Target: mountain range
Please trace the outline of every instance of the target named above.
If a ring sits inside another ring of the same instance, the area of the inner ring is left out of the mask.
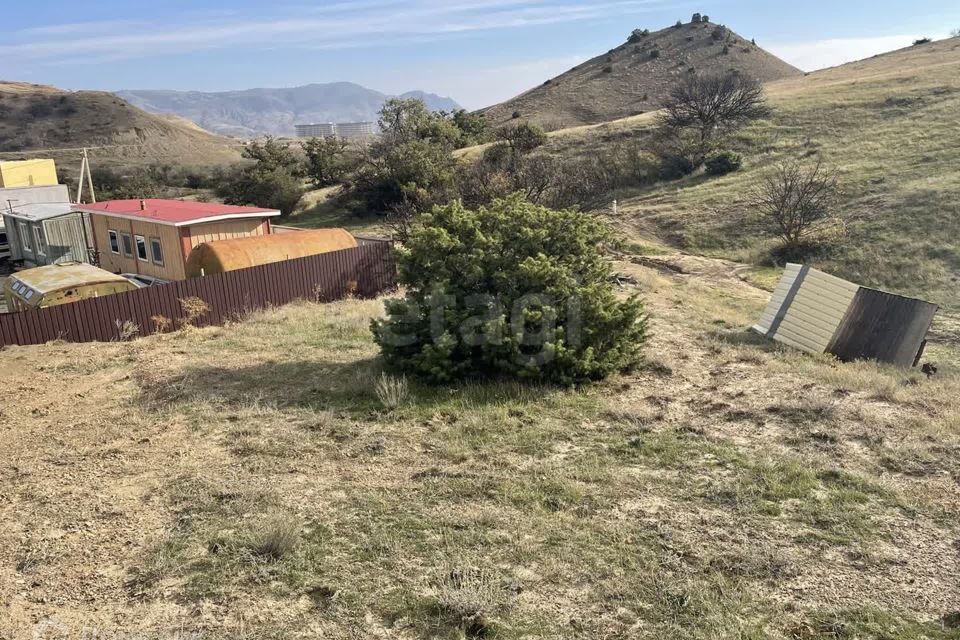
[[[266,134],[281,136],[293,136],[295,124],[309,123],[375,121],[382,104],[392,96],[350,82],[322,83],[289,88],[258,88],[245,90],[214,92],[159,90],[127,90],[116,92],[121,98],[146,111],[159,114],[172,114],[188,119],[208,131],[235,137],[253,137]],[[411,91],[398,96],[404,98],[416,98],[424,100],[430,109],[450,111],[462,108],[454,100],[421,91]]]

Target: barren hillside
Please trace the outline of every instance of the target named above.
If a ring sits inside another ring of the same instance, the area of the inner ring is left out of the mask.
[[[740,638],[755,640],[955,640],[960,598],[957,590],[960,433],[956,352],[937,341],[926,355],[941,367],[933,379],[867,363],[843,364],[778,348],[744,332],[763,307],[768,294],[738,281],[731,263],[666,256],[617,266],[654,315],[649,368],[575,391],[509,381],[475,382],[437,388],[414,383],[401,407],[387,411],[373,391],[382,367],[369,332],[370,318],[383,313],[382,300],[297,304],[259,313],[228,327],[181,331],[124,343],[22,347],[0,350],[8,398],[0,417],[0,636],[14,638],[124,637],[461,639]]]
[[[518,113],[521,119],[536,122],[551,130],[617,119],[657,109],[663,98],[683,75],[693,72],[722,72],[732,69],[765,82],[800,75],[800,71],[723,26],[708,22],[685,24],[645,35],[637,34],[631,41],[583,63],[563,74],[517,97],[483,111],[494,126],[509,121]]]
[[[111,93],[90,91],[68,92],[50,86],[11,82],[0,82],[0,158],[13,158],[34,150],[109,146],[111,149],[95,149],[90,153],[102,164],[151,164],[210,165],[239,160],[239,146],[235,141],[211,134],[185,122],[146,113]],[[76,152],[46,154],[69,164],[78,164]]]
[[[637,241],[655,240],[689,252],[767,265],[772,242],[748,204],[750,189],[770,166],[784,159],[811,159],[818,156],[840,172],[841,199],[836,211],[844,223],[845,234],[810,261],[829,271],[868,285],[927,298],[953,310],[960,309],[960,168],[960,39],[954,38],[883,54],[866,60],[767,84],[766,89],[774,114],[770,119],[753,125],[730,143],[744,157],[742,170],[717,179],[699,174],[680,180],[668,181],[609,194],[619,200],[619,224],[624,234]],[[560,156],[601,157],[618,149],[642,148],[653,123],[653,112],[602,124],[576,127],[552,132],[543,152]],[[462,151],[465,157],[476,157],[478,148]]]

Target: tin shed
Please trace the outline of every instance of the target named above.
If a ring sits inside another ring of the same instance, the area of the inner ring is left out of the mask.
[[[863,287],[804,265],[788,264],[771,300],[753,331],[779,342],[810,353],[832,353],[843,360],[872,359],[907,367],[915,364],[922,352],[926,336],[938,307],[931,303]]]

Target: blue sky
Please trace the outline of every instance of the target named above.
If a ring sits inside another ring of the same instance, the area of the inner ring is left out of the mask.
[[[95,3],[72,0],[40,0],[4,8],[4,37],[0,42],[0,78],[56,85],[68,89],[138,89],[153,88],[215,90],[269,87],[347,80],[393,94],[417,88],[453,97],[469,108],[477,108],[509,97],[623,42],[633,27],[663,28],[699,10],[807,71],[905,46],[920,36],[942,38],[960,27],[960,3],[956,0],[876,1],[824,0],[765,1],[759,0],[338,0],[322,3],[193,0],[187,1],[101,0]]]

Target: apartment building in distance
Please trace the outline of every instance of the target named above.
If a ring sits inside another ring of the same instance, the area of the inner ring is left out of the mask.
[[[295,125],[296,133],[297,137],[302,138],[337,136],[343,138],[355,138],[368,137],[376,135],[376,124],[373,122],[354,122],[350,123],[325,123],[299,124]]]

